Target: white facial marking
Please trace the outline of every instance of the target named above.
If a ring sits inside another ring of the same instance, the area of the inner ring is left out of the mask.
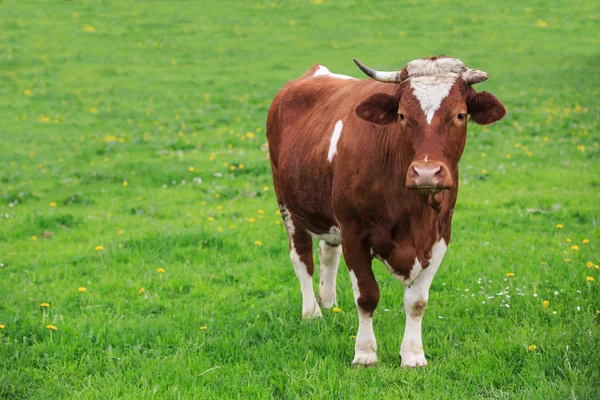
[[[342,131],[343,125],[342,120],[338,120],[335,125],[334,130],[331,137],[329,150],[328,153],[328,160],[331,164],[334,154],[335,155],[337,151],[337,144],[339,140]]]
[[[428,156],[426,155],[424,159],[424,162],[427,163],[428,161]]]
[[[359,317],[359,326],[355,346],[355,356],[352,362],[353,366],[357,364],[367,366],[377,364],[378,360],[376,355],[377,345],[372,324],[372,317],[366,313],[365,314],[356,303]],[[354,293],[355,303],[360,296],[360,292],[357,279],[354,271],[350,270],[349,272]]]
[[[342,248],[340,245],[335,246],[331,246],[325,243],[325,241],[320,241],[319,249],[320,263],[321,268],[320,277],[320,283],[318,292],[321,305],[326,308],[330,308],[337,304],[336,295],[336,279]]]
[[[309,275],[306,264],[302,262],[292,243],[292,249],[290,253],[290,257],[297,277],[300,282],[302,297],[302,317],[306,319],[322,317],[321,311],[314,294],[314,290],[312,284],[312,276]]]
[[[318,68],[313,75],[313,77],[323,76],[327,76],[340,79],[357,79],[346,75],[332,73],[328,68],[320,64]]]
[[[426,116],[428,124],[431,124],[434,115],[441,105],[442,101],[446,98],[453,84],[460,75],[467,70],[464,64],[461,60],[450,58],[440,58],[435,60],[426,59],[415,60],[406,65],[407,71],[410,79],[410,83],[414,95],[418,99],[422,109]]]
[[[341,244],[341,240],[342,241],[340,228],[336,226],[332,227],[331,227],[328,233],[320,234],[316,234],[312,232],[308,231],[308,232],[313,238],[334,244]]]
[[[421,327],[422,319],[428,299],[429,289],[433,279],[440,265],[447,248],[445,241],[443,239],[434,244],[432,248],[432,256],[429,266],[425,268],[413,285],[405,288],[404,297],[404,306],[406,313],[406,324],[400,352],[402,360],[402,366],[409,367],[426,366],[427,362],[424,355],[421,333]]]

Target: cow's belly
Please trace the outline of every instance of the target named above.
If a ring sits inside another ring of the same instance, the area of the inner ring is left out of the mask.
[[[342,244],[341,232],[339,226],[332,226],[327,233],[316,233],[308,231],[311,236],[316,239],[324,241],[331,244]]]

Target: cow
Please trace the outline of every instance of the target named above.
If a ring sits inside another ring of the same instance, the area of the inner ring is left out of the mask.
[[[427,365],[421,337],[421,326],[431,284],[450,242],[452,217],[457,197],[459,178],[458,164],[465,146],[468,118],[474,123],[488,125],[501,119],[507,114],[504,106],[492,93],[476,91],[471,85],[487,80],[488,73],[466,67],[461,60],[445,56],[412,60],[401,71],[385,72],[373,70],[354,59],[359,68],[372,79],[362,80],[330,72],[324,65],[316,64],[300,77],[287,83],[275,96],[268,114],[267,125],[268,147],[277,202],[289,239],[290,257],[301,288],[303,318],[323,317],[320,307],[330,308],[336,305],[336,276],[342,252],[350,274],[359,321],[352,365],[373,366],[377,364],[377,346],[372,321],[381,294],[372,269],[372,259],[378,258],[404,286],[405,330],[400,349],[401,367],[423,367]],[[320,278],[317,303],[313,287],[313,239],[319,240]]]

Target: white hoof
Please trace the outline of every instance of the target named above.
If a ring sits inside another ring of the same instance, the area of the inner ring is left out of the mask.
[[[360,352],[355,354],[354,360],[352,361],[352,365],[355,366],[373,367],[378,364],[378,360],[375,352]]]
[[[319,290],[319,297],[318,295],[319,302],[324,308],[329,309],[333,307],[337,304],[337,301],[335,293],[328,292]]]
[[[408,353],[400,354],[402,361],[401,366],[409,368],[420,367],[426,367],[428,363],[425,358],[424,353]]]
[[[315,304],[315,307],[312,307],[307,309],[303,309],[302,314],[302,318],[306,320],[308,319],[321,318],[322,318],[322,314],[321,310],[317,304]]]

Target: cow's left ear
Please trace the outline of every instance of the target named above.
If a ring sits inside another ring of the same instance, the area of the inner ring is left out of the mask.
[[[472,88],[467,98],[467,106],[468,112],[471,116],[472,121],[478,124],[485,125],[493,123],[503,118],[506,114],[506,110],[503,104],[492,94],[488,92],[477,92]]]
[[[359,104],[356,109],[356,113],[361,119],[378,124],[383,125],[391,123],[397,120],[398,116],[399,99],[398,98],[382,93],[378,93],[371,96]]]

